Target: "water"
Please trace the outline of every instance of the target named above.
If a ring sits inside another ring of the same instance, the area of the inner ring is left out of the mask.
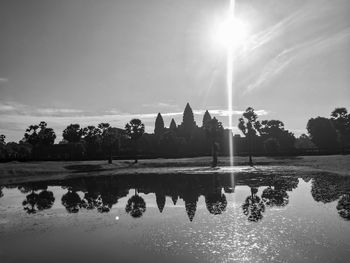
[[[169,262],[307,262],[346,262],[350,254],[350,178],[324,173],[293,173],[280,175],[241,172],[233,175],[235,185],[231,187],[231,174],[165,175],[132,175],[77,179],[2,186],[0,202],[0,255],[4,262],[18,262],[22,260],[29,262],[94,262],[98,261],[117,262],[164,262],[165,258]]]

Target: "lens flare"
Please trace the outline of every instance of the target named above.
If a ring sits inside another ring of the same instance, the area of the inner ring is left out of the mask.
[[[227,48],[226,72],[226,81],[228,97],[228,112],[229,110],[228,118],[229,128],[232,129],[233,125],[232,117],[233,107],[233,86],[234,56],[234,44],[236,40],[236,37],[231,36],[226,38],[227,42],[226,48]],[[234,0],[230,0],[230,4],[229,9],[227,21],[228,25],[229,25],[233,26],[235,21],[234,12],[235,6],[235,2]],[[233,139],[230,133],[229,140],[229,145],[230,163],[231,168],[233,165]],[[229,34],[232,35],[234,34]]]

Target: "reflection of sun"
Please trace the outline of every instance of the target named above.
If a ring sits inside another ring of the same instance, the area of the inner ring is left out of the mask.
[[[228,47],[235,48],[245,46],[247,41],[249,32],[249,28],[247,24],[242,20],[235,17],[230,17],[222,21],[217,22],[214,26],[212,32],[212,36],[214,43],[223,47],[230,48]]]

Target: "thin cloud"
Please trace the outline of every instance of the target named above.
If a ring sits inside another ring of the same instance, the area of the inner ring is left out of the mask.
[[[280,53],[269,62],[263,69],[261,73],[257,79],[253,83],[249,85],[245,91],[245,93],[249,92],[268,83],[282,72],[293,62],[299,59],[306,59],[310,57],[318,54],[326,49],[328,49],[337,44],[344,41],[349,39],[350,35],[350,28],[346,28],[346,29],[333,35],[330,37],[319,38],[304,42],[293,47],[285,50]]]
[[[8,82],[8,79],[6,78],[0,78],[0,82]]]

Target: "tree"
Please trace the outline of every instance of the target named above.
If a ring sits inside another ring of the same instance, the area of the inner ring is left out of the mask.
[[[161,135],[164,131],[165,130],[164,123],[162,116],[159,112],[156,118],[154,133],[156,135]]]
[[[93,156],[96,156],[96,154],[98,150],[101,143],[101,131],[100,129],[95,127],[96,126],[89,126],[83,129],[83,138],[86,144],[87,148],[87,153],[90,158]]]
[[[54,130],[51,128],[47,128],[47,123],[42,121],[37,125],[30,125],[26,130],[24,135],[23,142],[28,143],[32,145],[32,153],[34,158],[42,157],[46,158],[49,152],[47,151],[51,148],[50,147],[48,147],[53,145],[56,137]]]
[[[218,149],[218,139],[222,136],[223,132],[223,127],[221,122],[220,122],[214,117],[213,119],[206,121],[204,128],[211,142],[212,148],[212,156],[213,158],[212,167],[216,167],[217,165],[218,159],[217,161]]]
[[[172,118],[169,128],[170,130],[175,131],[177,127],[177,126],[174,119]]]
[[[313,143],[320,149],[330,150],[334,150],[337,148],[338,144],[337,137],[337,133],[335,128],[333,124],[329,119],[322,117],[318,117],[316,118],[312,118],[308,121],[307,126],[307,130]]]
[[[294,134],[285,129],[282,121],[276,120],[263,120],[260,124],[259,128],[259,132],[261,136],[265,139],[264,143],[265,149],[269,154],[269,149],[274,153],[281,151],[288,152],[292,151],[294,149],[295,139]],[[271,140],[269,140],[274,138],[275,142]]]
[[[54,139],[55,141],[56,136],[52,128],[47,128],[47,123],[45,122],[40,122],[40,124],[38,125],[30,125],[28,129],[27,127],[25,134],[24,135],[24,140],[34,146],[41,145],[50,145],[54,144]],[[39,130],[39,131],[36,130],[40,129]]]
[[[70,124],[70,125],[66,127],[62,134],[63,139],[71,143],[76,143],[80,141],[84,133],[84,131],[80,126],[79,124]]]
[[[302,134],[298,137],[300,138],[296,138],[295,147],[298,149],[307,149],[314,148],[316,147],[314,143],[311,140],[309,136],[305,134]]]
[[[339,141],[343,152],[346,145],[350,144],[350,113],[349,115],[346,108],[336,108],[331,114],[331,119],[334,125],[334,126],[338,132],[339,136]]]
[[[125,130],[126,134],[129,138],[134,143],[135,159],[135,163],[137,163],[138,162],[137,157],[137,151],[138,149],[137,144],[138,140],[144,133],[145,128],[143,123],[138,119],[132,119],[130,122],[125,125]]]
[[[111,164],[112,162],[113,149],[118,149],[119,147],[120,132],[119,132],[117,128],[107,127],[109,128],[104,129],[102,133],[102,146],[104,150],[108,153],[108,163]]]
[[[251,165],[253,164],[252,159],[252,139],[254,135],[255,137],[260,128],[260,124],[257,120],[257,114],[255,113],[253,108],[250,107],[249,106],[243,114],[241,118],[239,118],[239,122],[238,127],[246,137],[248,139],[249,149],[249,164]]]
[[[209,114],[208,110],[206,110],[204,116],[203,115],[202,127],[205,127],[207,122],[211,120],[212,119],[210,113]]]

